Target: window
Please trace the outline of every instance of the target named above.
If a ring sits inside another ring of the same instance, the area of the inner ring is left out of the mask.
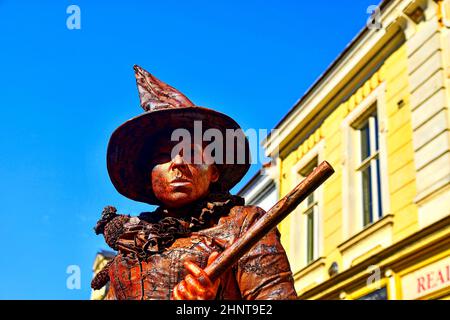
[[[308,264],[315,260],[316,256],[317,239],[318,215],[318,211],[317,192],[315,191],[307,197],[305,209],[303,210],[303,214],[305,218],[304,221],[306,221],[306,264]],[[300,169],[300,174],[304,177],[311,173],[318,164],[317,156],[315,159],[310,162],[301,170]]]
[[[318,268],[324,267],[319,258],[323,256],[323,219],[322,215],[323,209],[323,188],[321,185],[303,201],[302,201],[291,215],[288,257],[294,274],[301,271],[302,273],[316,272]],[[291,188],[295,187],[299,183],[315,169],[320,162],[324,160],[323,156],[325,148],[325,141],[321,140],[299,159],[297,163],[292,166],[291,173],[293,176]]]
[[[356,160],[357,186],[360,190],[359,195],[359,200],[362,217],[363,228],[368,225],[379,219],[382,215],[381,186],[380,171],[379,148],[379,138],[378,119],[376,109],[367,116],[355,127],[357,134],[357,138],[359,150]]]
[[[389,190],[387,170],[387,123],[385,91],[385,83],[383,82],[349,112],[343,120],[341,126],[343,136],[342,159],[342,227],[343,242],[337,246],[342,256],[342,270],[349,268],[363,256],[367,257],[381,248],[385,248],[391,245],[393,241],[393,220],[390,211]]]

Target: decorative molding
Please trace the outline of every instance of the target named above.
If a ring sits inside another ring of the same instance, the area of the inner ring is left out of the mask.
[[[365,82],[349,99],[341,104],[345,111],[344,116],[345,117],[351,112],[358,106],[360,105],[362,101],[370,96],[386,78],[386,68],[384,64],[383,64],[378,71],[375,72],[370,79]]]
[[[309,264],[305,267],[296,272],[293,276],[295,281],[299,280],[305,276],[306,275],[321,268],[325,268],[326,264],[326,260],[325,257],[319,257],[319,258],[315,260]]]
[[[348,115],[352,111],[365,99],[370,96],[373,91],[385,80],[386,76],[386,67],[383,65],[379,70],[374,73],[370,79],[369,79],[355,91],[356,92],[352,95],[337,108],[334,112],[338,112],[342,108],[344,111],[344,117]],[[308,136],[306,138],[302,144],[297,148],[296,152],[297,156],[297,160],[301,159],[305,155],[317,145],[324,137],[324,123],[321,126]]]
[[[342,243],[338,245],[338,248],[341,253],[343,253],[353,246],[358,244],[361,240],[368,237],[372,234],[388,225],[393,225],[394,221],[394,214],[389,214],[384,216],[377,221],[365,228],[360,232],[351,237]]]

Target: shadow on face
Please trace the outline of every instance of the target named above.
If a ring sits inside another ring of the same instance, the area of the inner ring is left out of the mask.
[[[152,189],[157,199],[163,203],[167,208],[180,208],[198,200],[206,196],[210,191],[212,184],[218,181],[220,173],[218,167],[209,159],[205,159],[203,151],[206,145],[190,144],[180,150],[176,150],[177,142],[170,141],[170,134],[162,133],[154,142],[154,150],[150,156],[150,177]]]

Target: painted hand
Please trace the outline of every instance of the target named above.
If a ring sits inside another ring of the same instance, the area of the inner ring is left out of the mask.
[[[216,296],[220,281],[218,279],[213,283],[204,270],[192,262],[185,262],[184,265],[190,274],[187,275],[184,280],[183,280],[175,286],[172,297],[173,300],[213,300]],[[208,266],[218,257],[219,253],[214,251],[208,258]]]

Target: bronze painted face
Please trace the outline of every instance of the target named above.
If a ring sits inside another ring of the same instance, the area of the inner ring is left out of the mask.
[[[180,208],[202,198],[208,194],[211,184],[215,182],[219,179],[219,171],[215,165],[203,158],[203,146],[191,144],[191,155],[190,159],[186,159],[182,150],[172,158],[171,155],[172,149],[170,143],[165,147],[160,147],[158,154],[154,159],[151,172],[151,178],[152,188],[155,195],[167,208]],[[201,156],[202,162],[198,164],[193,163],[190,161],[196,154]],[[161,144],[167,143],[167,139],[165,142],[161,142]]]

